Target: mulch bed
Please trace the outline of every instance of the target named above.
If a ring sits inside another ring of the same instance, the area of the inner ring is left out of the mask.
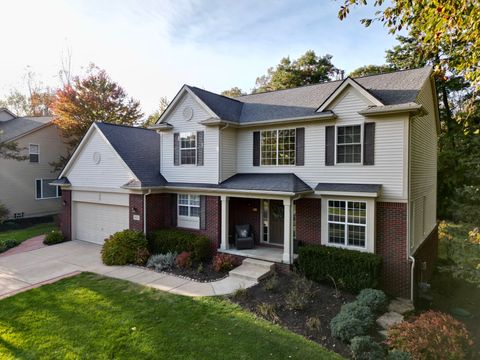
[[[176,267],[168,270],[164,270],[164,272],[183,277],[188,278],[200,282],[210,282],[218,280],[224,278],[228,275],[228,272],[215,272],[211,263],[203,263],[203,271],[201,272],[198,271],[198,265],[190,267],[192,268],[183,269]]]
[[[322,345],[322,346],[347,358],[351,357],[351,353],[349,347],[337,339],[331,336],[329,325],[331,319],[340,311],[340,307],[345,303],[353,301],[355,296],[345,292],[341,291],[336,292],[334,288],[316,283],[312,284],[312,297],[304,310],[298,311],[288,310],[285,304],[285,296],[292,289],[296,275],[292,273],[283,274],[277,273],[278,280],[277,287],[273,290],[267,290],[264,288],[267,279],[263,280],[256,286],[246,289],[246,293],[233,295],[230,299],[245,309],[258,315],[257,306],[262,303],[275,304],[278,318],[277,323],[282,326],[288,329]],[[318,330],[310,330],[307,325],[307,319],[311,317],[316,317],[320,319],[320,326]]]

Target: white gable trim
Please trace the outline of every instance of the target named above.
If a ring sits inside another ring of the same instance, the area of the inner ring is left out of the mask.
[[[165,123],[163,122],[168,116],[171,113],[175,110],[177,105],[185,94],[190,94],[196,101],[212,118],[219,119],[218,115],[213,112],[190,88],[186,85],[183,86],[174,98],[167,108],[162,114],[156,123],[157,124]]]
[[[328,109],[328,108],[340,95],[346,88],[350,86],[354,88],[366,99],[373,105],[378,106],[383,106],[384,104],[380,102],[380,101],[354,80],[348,76],[336,89],[320,106],[315,112],[322,112]]]
[[[71,167],[74,163],[76,159],[79,155],[87,142],[94,132],[97,131],[105,142],[107,143],[110,148],[119,160],[121,164],[125,167],[125,169],[133,175],[135,180],[139,181],[135,174],[124,161],[115,149],[111,144],[97,125],[94,122],[85,135],[62,171],[58,178],[66,177],[66,174]]]

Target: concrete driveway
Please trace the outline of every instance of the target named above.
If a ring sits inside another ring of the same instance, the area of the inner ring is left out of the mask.
[[[115,278],[124,279],[161,290],[188,296],[208,296],[229,294],[241,287],[246,288],[255,284],[257,282],[229,277],[218,281],[207,283],[201,283],[162,273],[158,273],[148,270],[131,266],[107,266],[102,264],[100,254],[101,246],[95,244],[79,241],[70,241],[64,243],[26,252],[0,257],[0,299],[58,279],[64,277],[87,271]]]

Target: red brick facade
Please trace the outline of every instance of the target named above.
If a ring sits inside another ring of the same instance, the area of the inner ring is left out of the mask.
[[[132,230],[142,231],[143,233],[144,227],[144,214],[143,194],[129,194],[129,228]]]
[[[71,190],[66,190],[62,189],[62,202],[61,206],[62,206],[59,216],[59,225],[60,229],[66,240],[72,240],[72,232],[71,234],[72,226],[72,222],[71,215],[72,217],[71,208],[72,204],[71,203]]]
[[[382,288],[389,294],[406,298],[410,298],[410,274],[411,264],[408,259],[407,250],[407,243],[408,239],[407,234],[407,203],[379,202],[376,205],[376,253],[382,256],[383,260],[382,271]]]
[[[321,199],[316,199],[304,198],[296,201],[296,240],[306,243],[313,244],[321,244]]]
[[[259,199],[239,198],[230,198],[229,203],[229,238],[232,243],[234,240],[234,225],[251,224],[255,242],[256,244],[260,243],[262,233],[260,224],[261,220],[261,203]]]

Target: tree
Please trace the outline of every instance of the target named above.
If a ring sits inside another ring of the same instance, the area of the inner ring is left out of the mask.
[[[26,95],[22,94],[21,92],[16,89],[11,89],[9,95],[7,95],[5,99],[1,100],[0,98],[0,108],[6,108],[8,109],[18,116],[25,116],[30,115],[30,107],[29,102]]]
[[[91,65],[85,77],[81,78],[77,76],[72,78],[69,84],[58,90],[52,108],[54,116],[53,122],[57,125],[70,150],[78,144],[93,122],[104,122],[131,125],[138,121],[143,115],[140,108],[140,103],[127,95],[123,88],[111,79],[105,71]],[[59,161],[51,164],[56,169],[62,168],[67,159],[62,157]]]
[[[18,143],[15,142],[0,142],[0,159],[11,159],[19,161],[23,161],[27,159],[28,157],[20,154],[20,153],[23,149],[18,146]],[[1,137],[2,131],[0,131],[0,141],[1,141]]]
[[[167,97],[161,97],[159,101],[159,106],[157,110],[148,117],[142,125],[144,127],[149,127],[155,125],[159,119],[170,103]]]
[[[235,87],[230,88],[232,89],[222,91],[221,94],[221,95],[233,98],[244,95],[246,95],[247,94],[240,89],[241,88]]]
[[[373,75],[388,73],[394,71],[396,69],[389,65],[367,65],[358,68],[352,71],[348,76],[353,78],[366,76]]]
[[[288,57],[283,57],[275,68],[272,67],[267,70],[267,74],[257,78],[255,87],[253,93],[285,89],[307,85],[331,80],[334,76],[339,74],[340,70],[331,63],[332,55],[317,56],[313,50],[309,50],[297,59],[292,60]]]
[[[444,74],[454,71],[468,81],[478,90],[480,89],[480,14],[478,0],[391,0],[390,6],[381,8],[385,4],[386,0],[375,0],[373,3],[374,7],[380,7],[375,13],[374,17],[360,20],[367,27],[374,21],[380,21],[394,34],[406,28],[410,31],[414,31],[418,35],[417,42],[419,49],[423,54],[424,58],[437,58],[437,71]],[[367,0],[346,0],[339,10],[338,17],[342,20],[347,17],[351,7],[367,5]],[[438,48],[444,49],[440,54]]]

